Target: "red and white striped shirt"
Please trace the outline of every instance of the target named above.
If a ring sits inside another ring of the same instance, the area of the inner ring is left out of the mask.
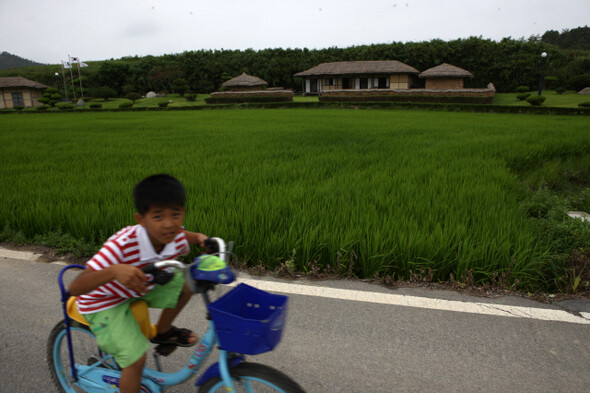
[[[160,254],[156,253],[149,239],[146,229],[139,225],[124,228],[109,238],[96,255],[86,264],[87,268],[94,270],[101,270],[112,265],[124,263],[140,268],[150,263],[165,260],[174,259],[182,255],[187,255],[191,249],[183,231],[179,233],[172,242],[166,245]],[[77,297],[77,303],[80,313],[85,314],[101,311],[117,306],[129,298],[142,296],[126,287],[116,280],[113,280],[86,294]],[[148,291],[153,290],[154,284],[148,285]]]

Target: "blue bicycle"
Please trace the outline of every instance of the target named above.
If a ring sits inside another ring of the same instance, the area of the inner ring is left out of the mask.
[[[226,284],[235,281],[234,273],[224,259],[211,254],[204,254],[189,265],[176,261],[161,261],[148,266],[143,270],[157,278],[165,275],[163,268],[174,268],[184,270],[195,294],[200,294],[208,309],[209,329],[195,346],[190,357],[181,370],[172,373],[162,372],[160,358],[173,352],[177,346],[160,344],[154,350],[155,369],[146,367],[143,372],[141,393],[162,393],[167,387],[182,383],[198,373],[201,365],[217,345],[219,357],[218,362],[210,366],[195,383],[199,393],[228,392],[259,392],[304,393],[303,389],[294,381],[282,372],[261,364],[246,362],[245,355],[254,355],[273,350],[281,339],[287,312],[287,297],[268,293],[242,283],[223,296],[212,302],[208,293],[219,284]],[[59,391],[63,393],[80,392],[117,392],[120,373],[120,368],[113,357],[99,349],[95,337],[75,307],[75,302],[64,287],[63,274],[71,268],[85,269],[80,265],[69,265],[60,271],[59,278],[64,314],[64,319],[53,328],[48,339],[47,355],[51,376]],[[155,327],[150,321],[145,301],[138,301],[132,304],[131,308],[144,334],[149,338],[155,336]]]

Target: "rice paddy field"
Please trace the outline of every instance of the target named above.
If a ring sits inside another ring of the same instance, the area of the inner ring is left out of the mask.
[[[88,254],[122,226],[134,224],[131,191],[135,183],[151,174],[165,172],[176,176],[186,185],[188,196],[186,228],[236,241],[236,254],[242,262],[274,269],[284,267],[305,273],[319,269],[368,278],[389,276],[397,279],[428,271],[434,280],[462,279],[468,271],[479,282],[489,282],[502,273],[521,289],[533,291],[547,289],[554,280],[556,255],[560,251],[543,237],[535,220],[544,203],[530,203],[549,181],[558,182],[570,168],[577,174],[590,170],[590,120],[586,117],[547,116],[389,110],[285,109],[268,110],[223,109],[194,111],[12,114],[0,116],[0,232],[32,242],[56,234],[89,246]],[[576,209],[590,208],[590,195],[582,178],[574,193],[581,192]]]

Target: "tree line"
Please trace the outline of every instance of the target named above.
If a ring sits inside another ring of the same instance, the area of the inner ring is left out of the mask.
[[[472,37],[447,41],[437,39],[425,42],[392,43],[355,46],[346,48],[304,49],[279,48],[259,50],[200,50],[160,56],[127,57],[87,63],[89,67],[82,69],[83,83],[87,95],[97,88],[107,86],[121,96],[133,91],[144,94],[150,91],[159,92],[175,92],[179,89],[196,93],[208,93],[218,90],[223,82],[244,72],[261,78],[268,82],[269,87],[281,87],[301,91],[302,81],[292,75],[326,62],[377,60],[397,60],[422,71],[443,63],[448,63],[469,70],[475,77],[466,81],[465,87],[484,87],[492,81],[498,92],[514,92],[518,86],[528,86],[533,90],[538,88],[543,51],[548,54],[544,68],[548,88],[560,88],[577,90],[590,85],[590,51],[582,49],[563,49],[548,40],[555,38],[553,33],[548,32],[542,36],[533,36],[528,39],[505,38],[499,42],[479,37]],[[22,76],[55,87],[59,85],[54,72],[62,72],[60,64],[0,71],[0,76]],[[424,80],[415,77],[414,87],[424,87]],[[590,28],[584,27],[581,32],[589,32]],[[73,84],[78,89],[79,81],[75,80]]]

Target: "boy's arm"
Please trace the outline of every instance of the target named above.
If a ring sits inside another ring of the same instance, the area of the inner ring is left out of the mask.
[[[76,296],[90,292],[100,286],[116,279],[127,288],[141,294],[146,293],[148,282],[146,275],[138,268],[130,265],[118,264],[97,271],[87,268],[73,280],[69,287],[69,291],[71,295]]]
[[[198,244],[199,246],[204,247],[205,243],[204,242],[209,237],[201,233],[192,232],[188,231],[185,230],[184,233],[187,240],[189,244]]]

